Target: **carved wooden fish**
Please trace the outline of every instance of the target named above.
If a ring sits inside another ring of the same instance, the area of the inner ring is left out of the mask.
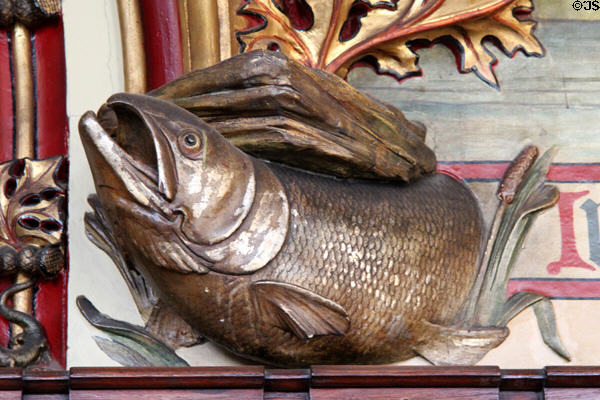
[[[208,339],[241,356],[267,363],[291,366],[330,363],[387,363],[422,354],[434,362],[448,363],[466,361],[452,351],[459,346],[470,346],[484,353],[501,342],[507,334],[504,329],[465,331],[452,328],[475,280],[483,239],[483,223],[476,199],[465,185],[443,174],[429,174],[411,184],[344,180],[307,172],[259,160],[237,149],[201,119],[169,102],[143,95],[119,94],[110,98],[97,115],[88,111],[80,120],[80,133],[91,166],[107,232],[124,259],[143,276],[164,303]]]

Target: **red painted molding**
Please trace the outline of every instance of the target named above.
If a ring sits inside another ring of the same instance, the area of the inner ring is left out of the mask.
[[[9,34],[5,31],[0,31],[0,162],[4,162],[13,159],[13,126],[14,128],[13,115],[12,82],[11,74],[10,57]]]
[[[581,279],[530,279],[525,278],[510,280],[507,289],[507,296],[509,297],[521,291],[535,292],[554,299],[596,299],[600,300],[600,279],[591,279],[587,280]]]
[[[401,367],[379,366],[316,366],[311,368],[294,370],[266,369],[262,366],[242,367],[140,368],[73,368],[69,371],[45,371],[10,369],[0,369],[0,397],[5,398],[41,398],[45,395],[55,399],[134,399],[149,398],[172,399],[332,399],[355,398],[366,399],[453,398],[465,400],[486,399],[541,399],[549,393],[559,395],[556,399],[596,399],[591,395],[600,393],[600,367],[550,367],[538,370],[502,370],[496,367]]]
[[[62,20],[58,23],[46,26],[35,31],[34,36],[36,82],[37,120],[37,158],[44,158],[67,153],[68,127],[68,122],[66,110],[66,74]],[[66,366],[67,322],[67,273],[63,272],[54,282],[40,282],[35,299],[35,315],[44,328],[48,339],[51,344],[50,348],[52,355],[62,366]]]
[[[177,0],[140,0],[140,6],[142,14],[147,71],[147,87],[149,91],[183,75],[183,63],[179,14]]]
[[[506,161],[499,162],[483,161],[478,162],[444,162],[438,164],[438,171],[443,172],[447,172],[462,179],[469,180],[498,180],[502,178],[510,163]],[[548,180],[553,182],[576,183],[585,183],[596,182],[600,183],[600,163],[559,163],[551,165],[549,172],[547,176]]]
[[[37,120],[37,157],[41,159],[57,155],[63,155],[67,153],[68,125],[66,110],[66,88],[64,42],[62,22],[36,29],[34,36],[36,82]]]

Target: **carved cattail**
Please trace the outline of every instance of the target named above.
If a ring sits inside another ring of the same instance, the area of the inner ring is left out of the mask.
[[[527,173],[537,158],[539,151],[536,146],[530,145],[523,149],[516,159],[513,162],[506,172],[499,186],[497,194],[499,198],[507,204],[511,204],[519,190],[522,183]]]
[[[12,273],[17,270],[18,262],[18,252],[10,246],[0,246],[0,274],[8,274]]]

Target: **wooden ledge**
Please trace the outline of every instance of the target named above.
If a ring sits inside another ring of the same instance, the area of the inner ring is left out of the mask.
[[[584,399],[600,399],[600,367],[548,367],[544,369],[514,370],[502,370],[497,367],[407,367],[385,366],[315,366],[305,369],[271,369],[260,366],[238,367],[204,367],[174,368],[147,367],[139,368],[73,368],[68,371],[52,371],[28,369],[0,369],[0,399],[36,398],[41,395],[47,395],[54,399],[173,399],[177,398],[202,399],[342,399],[348,397],[366,399],[403,399],[410,400],[434,398],[439,399],[545,399],[555,400]]]

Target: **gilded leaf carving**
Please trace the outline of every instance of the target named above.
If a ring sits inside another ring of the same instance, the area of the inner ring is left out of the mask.
[[[7,245],[17,249],[26,244],[48,245],[59,243],[63,232],[62,210],[65,193],[65,187],[61,177],[64,157],[55,157],[43,160],[22,159],[0,164],[0,246]]]
[[[277,49],[305,65],[326,70],[345,77],[352,64],[368,56],[374,58],[379,72],[391,74],[400,79],[419,72],[417,56],[413,50],[413,44],[420,39],[431,42],[449,38],[459,46],[461,61],[460,72],[474,72],[489,85],[498,86],[491,66],[497,61],[484,44],[487,38],[494,38],[497,45],[510,57],[520,49],[527,55],[543,55],[543,47],[533,35],[535,22],[526,18],[532,8],[531,0],[402,0],[380,1],[356,0],[250,0],[240,10],[241,15],[257,17],[263,21],[261,25],[237,32],[244,52],[259,49]],[[294,15],[298,14],[298,4],[302,4],[309,12],[310,23],[302,27],[294,26]],[[290,4],[295,4],[296,8],[292,11]]]

